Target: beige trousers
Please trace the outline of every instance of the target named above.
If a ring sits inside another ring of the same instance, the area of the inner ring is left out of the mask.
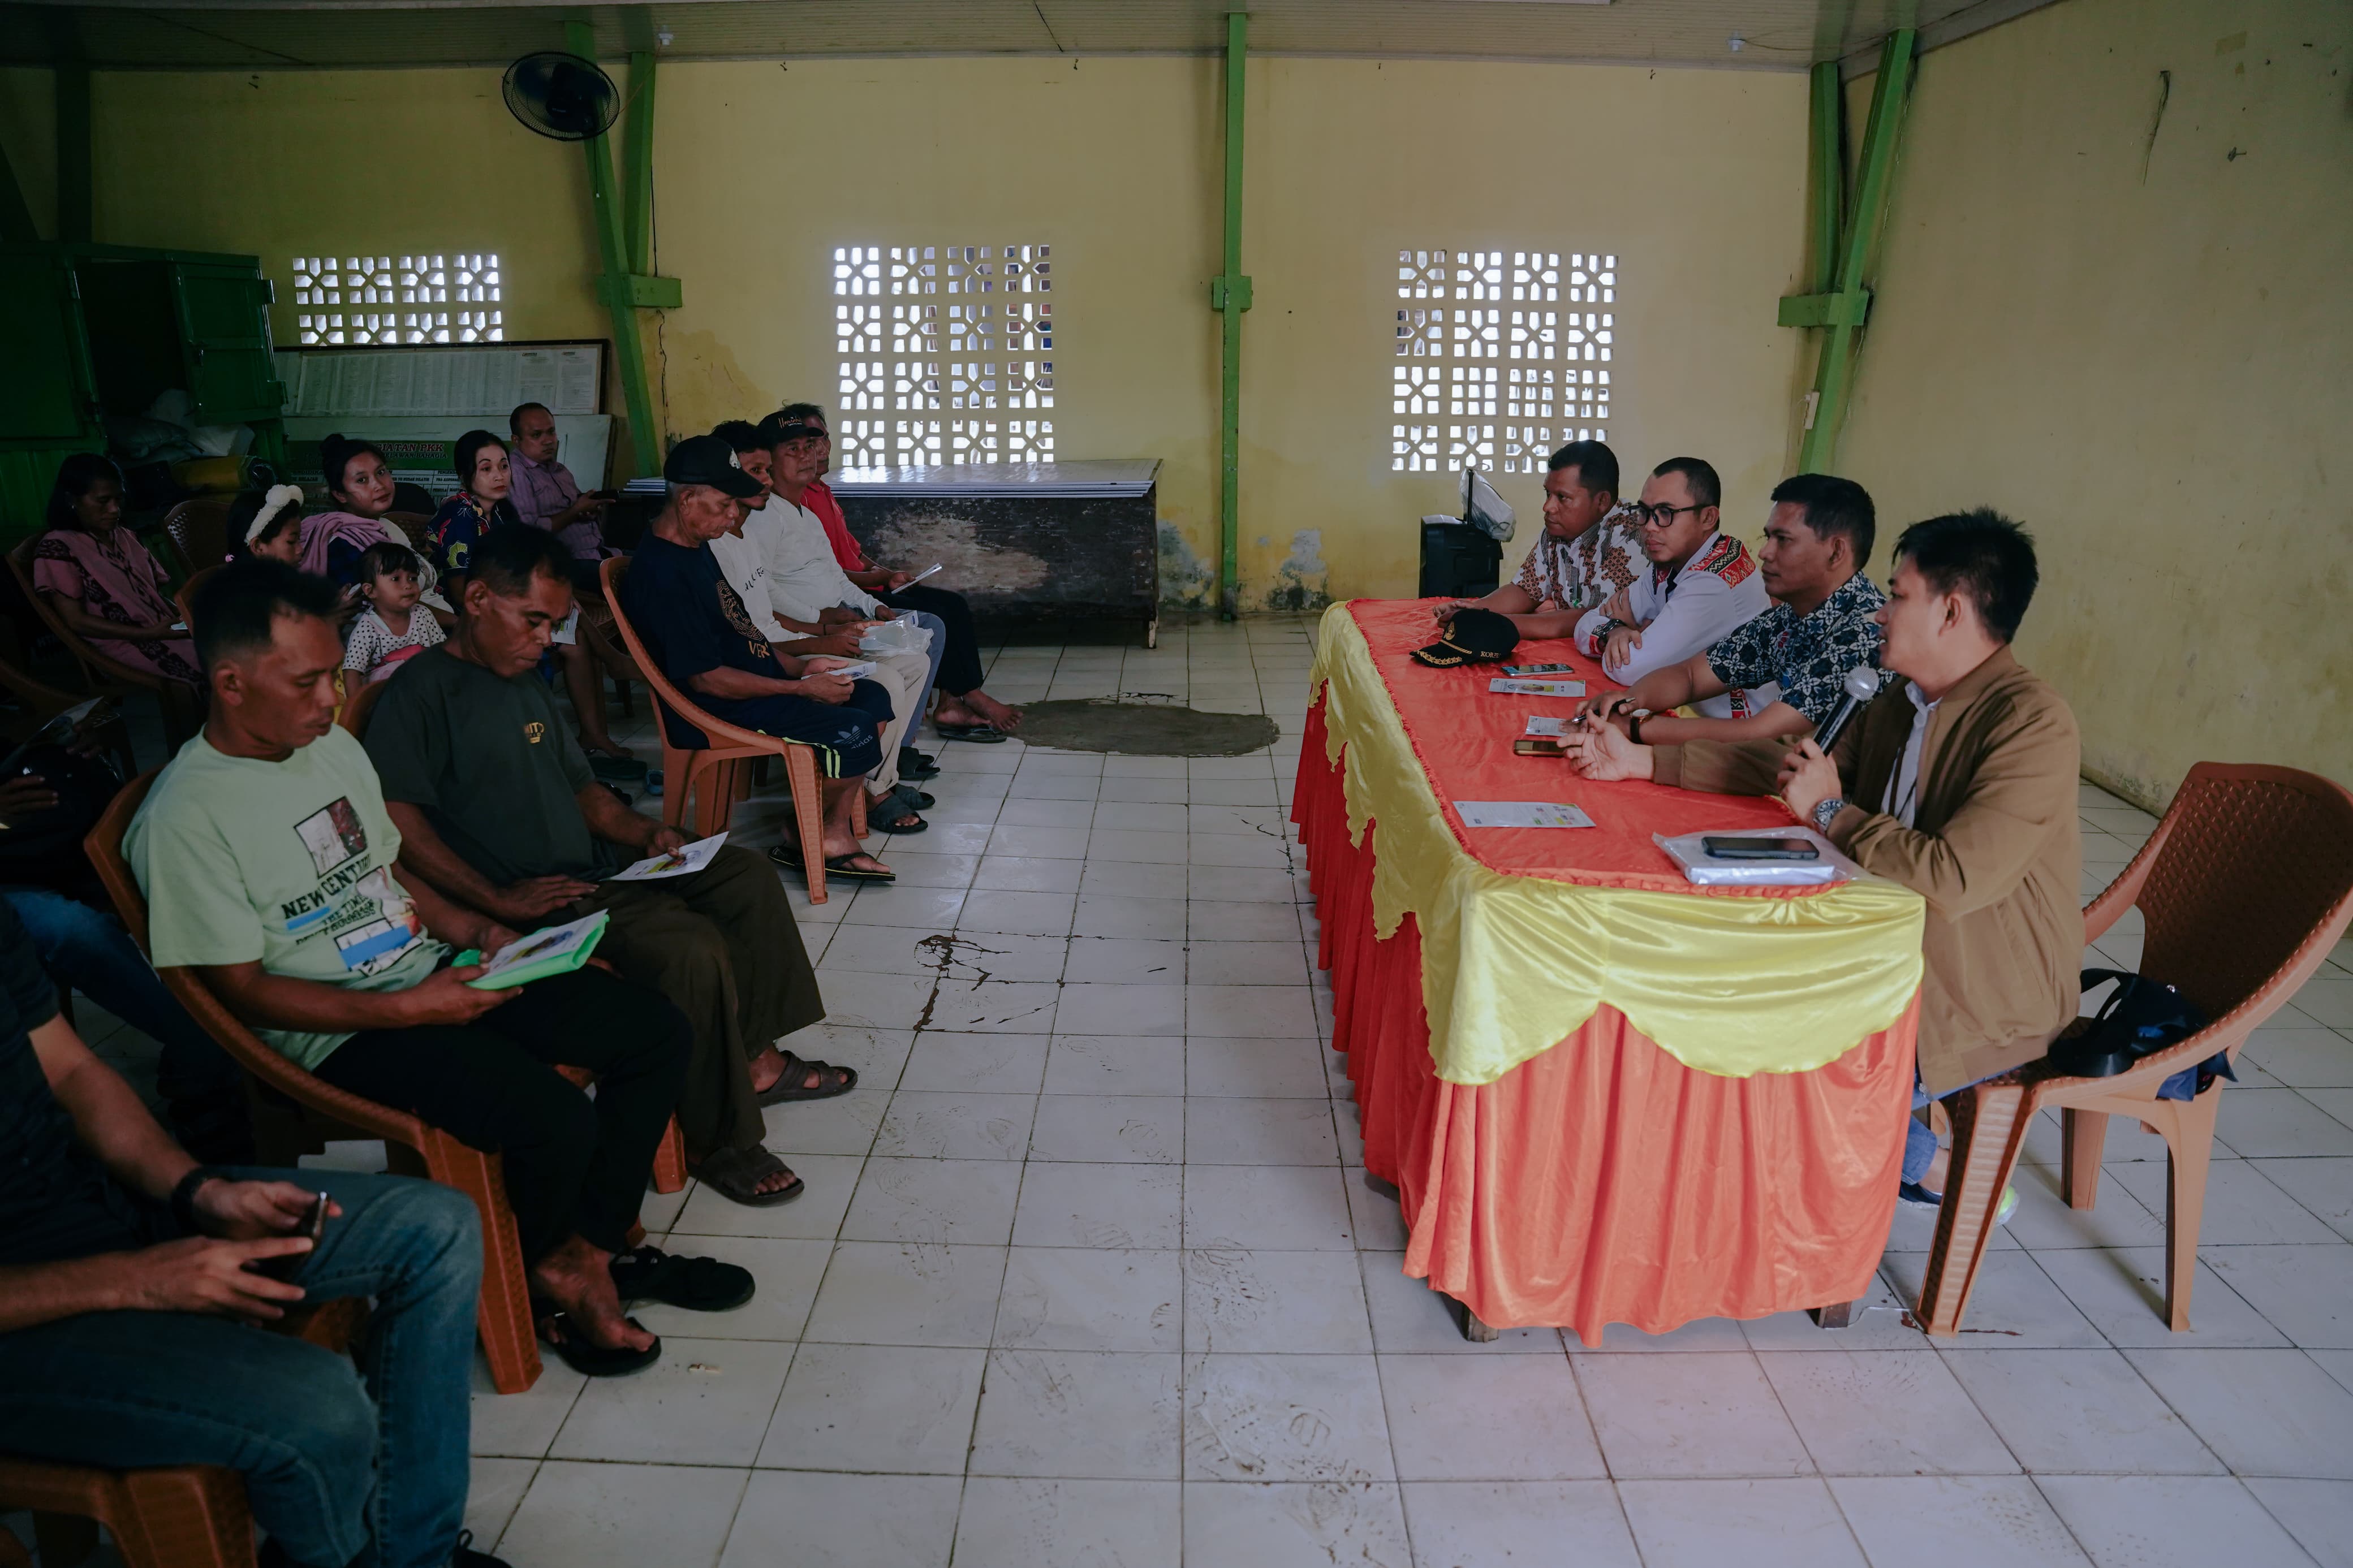
[[[871,793],[887,793],[899,782],[898,752],[911,727],[920,721],[930,666],[927,656],[920,654],[890,654],[874,656],[877,668],[872,679],[884,685],[892,696],[892,720],[881,733],[882,763],[870,776]]]

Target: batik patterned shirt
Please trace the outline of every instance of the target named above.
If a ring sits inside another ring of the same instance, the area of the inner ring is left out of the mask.
[[[1631,503],[1621,503],[1583,533],[1565,542],[1546,531],[1540,532],[1512,583],[1541,605],[1550,604],[1557,608],[1591,607],[1635,581],[1642,563],[1639,528]]]
[[[1742,700],[1747,690],[1778,683],[1778,698],[1820,728],[1840,703],[1846,674],[1861,664],[1877,668],[1882,629],[1873,616],[1885,602],[1883,593],[1859,572],[1809,614],[1799,616],[1779,602],[1706,650],[1710,668],[1734,695],[1736,717],[1753,710]]]

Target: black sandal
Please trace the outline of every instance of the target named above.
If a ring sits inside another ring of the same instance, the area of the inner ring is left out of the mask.
[[[749,1270],[709,1257],[679,1257],[646,1244],[613,1258],[610,1267],[617,1291],[625,1303],[646,1299],[691,1311],[724,1311],[739,1307],[752,1299],[757,1287]]]
[[[846,1093],[855,1088],[860,1079],[856,1069],[801,1058],[790,1051],[780,1052],[786,1068],[774,1084],[757,1095],[757,1104],[763,1107],[784,1103],[828,1099]],[[807,1087],[803,1081],[811,1071],[820,1074],[820,1083],[815,1088]]]
[[[868,826],[871,830],[897,835],[913,835],[927,831],[929,825],[896,791],[877,800],[870,799],[868,803]],[[902,814],[886,821],[878,819],[877,811],[894,808]]]
[[[796,1199],[805,1189],[805,1182],[797,1175],[783,1188],[763,1192],[758,1184],[768,1176],[788,1169],[782,1161],[763,1145],[755,1144],[746,1149],[717,1149],[698,1162],[690,1162],[690,1174],[733,1202],[750,1207],[770,1207]]]
[[[965,725],[934,722],[934,729],[943,741],[958,741],[987,743],[999,743],[1008,738],[993,726],[985,723]]]
[[[644,1370],[660,1358],[661,1342],[658,1335],[644,1351],[600,1347],[572,1337],[569,1314],[554,1307],[552,1301],[534,1300],[533,1306],[535,1329],[540,1341],[551,1348],[570,1368],[586,1378],[620,1376]],[[631,1328],[643,1331],[643,1325],[632,1317],[625,1320]]]
[[[887,870],[856,867],[851,862],[860,858],[873,859],[863,851],[854,851],[828,858],[824,863],[828,875],[849,880],[885,884],[896,882],[895,873]],[[807,876],[807,870],[802,854],[797,846],[779,845],[770,848],[766,853],[772,862]]]

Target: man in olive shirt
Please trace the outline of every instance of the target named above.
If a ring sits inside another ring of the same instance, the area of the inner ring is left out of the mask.
[[[678,1113],[696,1175],[733,1200],[760,1206],[797,1196],[803,1184],[764,1144],[763,1106],[839,1094],[855,1086],[856,1073],[778,1050],[776,1040],[823,1019],[825,1008],[782,885],[759,855],[728,847],[693,875],[618,883],[602,880],[638,859],[681,847],[682,834],[629,808],[596,781],[533,668],[573,602],[563,545],[540,531],[511,524],[491,530],[475,547],[451,641],[408,663],[377,701],[365,741],[402,838],[402,870],[455,900],[525,931],[606,909],[612,918],[597,953],[628,978],[659,989],[688,1016],[696,1042]]]

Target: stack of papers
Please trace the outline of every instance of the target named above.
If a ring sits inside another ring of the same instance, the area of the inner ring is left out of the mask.
[[[1564,738],[1573,731],[1570,719],[1563,717],[1530,715],[1526,722],[1525,735],[1557,738]]]
[[[1562,697],[1582,697],[1585,693],[1585,684],[1582,680],[1495,678],[1491,679],[1489,689],[1492,693],[1503,693]]]
[[[1457,802],[1455,806],[1466,827],[1530,828],[1542,827],[1591,827],[1595,824],[1577,805],[1563,803],[1528,802]]]

